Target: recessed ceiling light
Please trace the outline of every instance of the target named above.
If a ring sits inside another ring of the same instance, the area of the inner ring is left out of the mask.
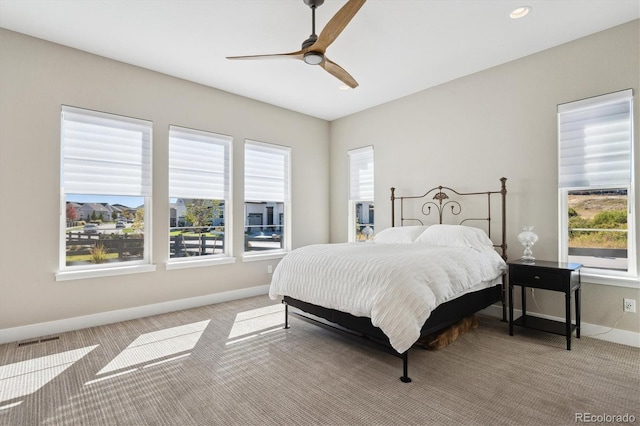
[[[339,89],[345,91],[350,89],[350,87],[348,85],[344,84],[339,86]]]
[[[518,19],[522,18],[528,14],[531,10],[531,7],[527,6],[522,6],[524,7],[519,7],[515,9],[510,13],[509,17],[512,19]]]

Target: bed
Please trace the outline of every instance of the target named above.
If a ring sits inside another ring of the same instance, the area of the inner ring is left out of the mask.
[[[372,242],[309,245],[295,250],[283,258],[274,272],[269,294],[272,299],[285,303],[285,328],[289,328],[289,306],[293,307],[306,318],[351,333],[382,345],[403,360],[403,371],[400,381],[411,382],[408,373],[408,350],[423,336],[435,333],[494,303],[502,303],[502,320],[506,319],[505,289],[506,259],[506,178],[501,178],[500,190],[477,192],[461,192],[439,185],[417,196],[397,196],[391,187],[391,227],[378,233]],[[498,202],[500,225],[498,230],[492,229],[492,202],[495,198]]]

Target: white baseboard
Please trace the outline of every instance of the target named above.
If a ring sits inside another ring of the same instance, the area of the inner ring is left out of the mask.
[[[260,286],[195,297],[176,300],[131,308],[117,310],[77,317],[4,329],[0,329],[0,344],[24,340],[86,328],[119,322],[170,312],[240,299],[250,297],[268,294],[269,285]]]
[[[268,294],[269,285],[254,287],[154,304],[100,313],[54,321],[4,329],[0,329],[0,344],[8,343],[97,326],[186,309]],[[640,333],[581,322],[581,336],[594,338],[640,348]],[[479,312],[485,315],[502,319],[502,306],[493,305]],[[564,322],[564,318],[555,317],[534,313],[530,315]],[[521,315],[521,310],[514,310],[514,315]]]
[[[589,337],[634,347],[640,348],[640,333],[598,325],[586,323],[581,320],[581,337]],[[502,306],[493,305],[479,312],[492,317],[502,318]],[[542,318],[564,322],[565,318],[561,318],[527,311],[527,315],[536,316]],[[522,310],[514,309],[514,317],[518,317],[522,314]]]

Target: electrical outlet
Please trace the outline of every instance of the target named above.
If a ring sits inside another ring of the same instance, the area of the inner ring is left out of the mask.
[[[624,311],[625,312],[635,313],[636,311],[636,300],[634,299],[625,299],[627,298],[623,299]]]
[[[270,274],[273,272],[272,267],[272,265],[267,265],[267,273]]]

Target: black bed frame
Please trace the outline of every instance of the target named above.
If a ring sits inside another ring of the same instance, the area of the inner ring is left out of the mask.
[[[430,216],[433,208],[438,217],[438,223],[443,224],[443,212],[457,217],[462,211],[462,204],[457,200],[469,196],[486,196],[486,216],[478,217],[466,217],[458,222],[459,225],[469,221],[486,221],[487,233],[491,239],[491,198],[499,195],[501,203],[501,242],[493,246],[500,250],[502,258],[507,260],[506,227],[506,177],[501,180],[501,189],[497,191],[473,192],[459,192],[447,187],[439,186],[431,189],[421,196],[395,197],[395,188],[391,188],[391,216],[392,226],[395,226],[395,209],[396,199],[400,204],[400,226],[410,223],[424,224],[423,219],[404,216],[405,204],[416,201],[422,204],[420,209],[423,216]],[[391,348],[388,338],[378,327],[374,327],[369,317],[357,317],[350,314],[301,301],[284,295],[283,302],[285,306],[285,328],[289,328],[289,305],[301,311],[295,313],[319,324],[356,335],[383,346],[386,350],[403,359],[403,373],[399,380],[406,383],[411,381],[408,375],[408,350],[401,354]],[[498,302],[502,303],[502,320],[506,322],[506,288],[505,275],[503,275],[501,284],[470,293],[442,304],[432,311],[421,330],[421,336],[433,334],[450,326],[461,319]]]

